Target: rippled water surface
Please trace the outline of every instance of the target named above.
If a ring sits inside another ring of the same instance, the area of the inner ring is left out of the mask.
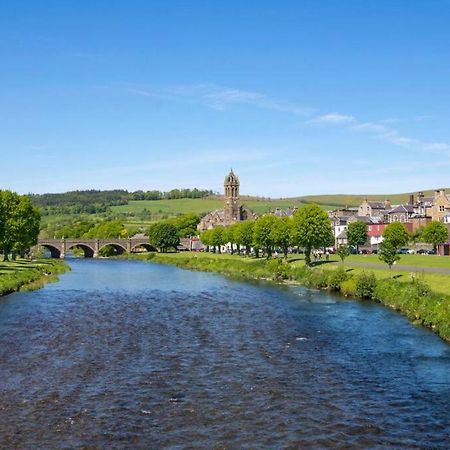
[[[138,262],[82,260],[71,262],[73,271],[61,277],[61,281],[36,292],[16,294],[0,299],[0,444],[2,448],[38,449],[43,448],[86,449],[289,448],[450,448],[450,347],[428,331],[413,326],[402,316],[375,304],[341,300],[321,292],[231,281],[219,276]]]

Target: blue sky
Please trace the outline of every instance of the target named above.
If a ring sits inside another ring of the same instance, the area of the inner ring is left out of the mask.
[[[242,193],[275,197],[327,193],[391,193],[450,186],[450,0],[302,0],[258,0],[176,1],[126,0],[28,1],[0,2],[0,187],[23,192],[57,192],[84,188],[169,189],[176,187],[195,187],[222,190],[223,177],[231,166],[240,177]]]

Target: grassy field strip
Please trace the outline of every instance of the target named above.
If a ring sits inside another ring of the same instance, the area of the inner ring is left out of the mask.
[[[5,295],[20,290],[26,290],[37,289],[43,286],[45,282],[56,281],[57,275],[70,269],[63,261],[59,260],[42,259],[35,261],[20,260],[0,263],[0,296]]]

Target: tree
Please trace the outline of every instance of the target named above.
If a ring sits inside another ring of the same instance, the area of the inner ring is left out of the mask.
[[[223,226],[216,226],[218,227],[214,227],[211,231],[211,244],[214,248],[214,252],[216,251],[216,247],[218,248],[218,252],[221,253],[221,246],[226,244],[227,243],[225,229]]]
[[[311,264],[311,252],[313,248],[325,247],[333,244],[334,239],[331,227],[331,223],[326,212],[316,205],[308,205],[298,210],[294,215],[294,222],[293,233],[294,243],[300,247],[304,247],[305,255],[305,261],[308,268]]]
[[[31,247],[37,244],[38,237],[40,229],[40,213],[38,209],[34,207],[28,197],[21,196],[17,208],[17,224],[15,240],[13,247],[13,254],[18,253],[22,258],[29,251]]]
[[[438,244],[448,241],[448,230],[446,226],[442,222],[436,221],[432,221],[423,229],[421,237],[423,241],[427,243],[432,244],[435,252]]]
[[[203,244],[207,246],[207,251],[208,251],[210,246],[212,246],[212,230],[211,229],[207,230],[201,233],[200,238],[200,239],[202,243]]]
[[[200,217],[194,213],[186,213],[188,214],[183,214],[171,219],[168,219],[167,222],[173,224],[177,228],[180,238],[195,235],[197,234],[197,226],[200,221]]]
[[[410,238],[405,226],[401,223],[395,222],[388,225],[384,231],[383,236],[384,240],[388,240],[397,250],[401,247],[407,245]]]
[[[160,252],[166,252],[170,248],[176,249],[179,243],[178,229],[174,225],[166,223],[160,222],[151,225],[148,229],[147,233],[149,237],[149,241],[152,245],[160,250]]]
[[[292,238],[293,222],[292,218],[288,217],[276,218],[272,230],[271,237],[275,247],[278,247],[282,249],[284,257],[284,259],[287,259],[288,250],[292,243]]]
[[[336,252],[339,257],[341,260],[342,264],[343,264],[345,259],[350,255],[350,250],[348,246],[346,245],[340,245],[337,250]]]
[[[6,262],[12,252],[14,258],[17,253],[23,255],[28,251],[31,246],[36,244],[39,232],[40,218],[39,212],[31,203],[29,198],[10,191],[0,191],[0,248],[3,252],[4,258]]]
[[[277,218],[272,215],[265,215],[256,220],[253,232],[253,236],[255,247],[264,249],[268,258],[270,258],[272,255],[274,245],[273,232]]]
[[[355,247],[358,254],[359,252],[359,246],[364,245],[366,242],[368,237],[367,230],[367,224],[362,221],[356,221],[348,225],[347,234],[348,244]]]
[[[234,232],[235,240],[238,246],[241,246],[245,248],[245,252],[247,256],[250,254],[251,247],[253,242],[253,234],[254,226],[255,222],[249,220],[236,223],[236,228]]]
[[[388,239],[385,239],[380,245],[379,255],[379,259],[384,262],[389,266],[389,269],[391,269],[393,264],[400,259],[399,255],[398,255],[396,246]]]

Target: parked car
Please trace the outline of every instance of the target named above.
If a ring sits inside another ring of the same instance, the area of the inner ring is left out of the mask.
[[[398,251],[399,254],[409,254],[411,253],[411,249],[407,248],[400,248]]]

